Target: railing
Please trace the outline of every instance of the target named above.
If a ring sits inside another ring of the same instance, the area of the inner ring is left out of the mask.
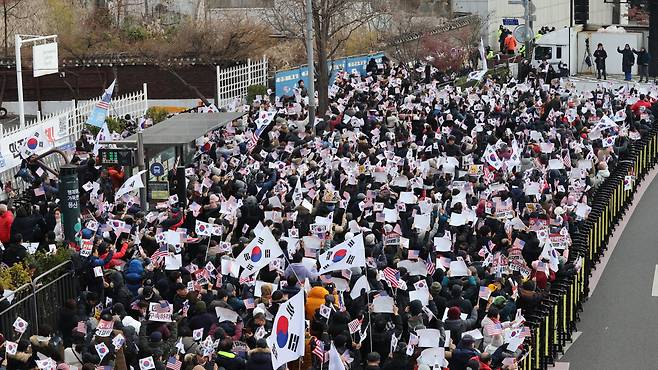
[[[0,332],[10,339],[13,331],[13,324],[17,317],[21,317],[29,323],[27,330],[22,337],[27,338],[32,334],[37,333],[40,325],[47,324],[57,330],[59,317],[63,303],[68,299],[78,297],[78,282],[72,270],[72,261],[67,261],[42,274],[31,282],[16,289],[11,307],[0,313]]]
[[[518,365],[521,370],[545,369],[554,364],[559,355],[564,353],[567,342],[571,341],[573,332],[577,331],[577,324],[582,305],[589,295],[589,278],[606,249],[610,237],[631,203],[638,186],[650,169],[655,166],[658,155],[658,130],[654,127],[647,136],[630,146],[629,153],[620,160],[610,175],[597,191],[588,218],[579,225],[578,232],[574,235],[568,262],[573,263],[580,258],[582,264],[575,273],[560,276],[552,283],[549,295],[533,313],[525,318],[532,328],[532,336],[525,341],[525,355]],[[636,177],[634,182],[625,187],[625,177],[631,175]]]
[[[248,59],[246,64],[236,66],[222,69],[218,66],[216,69],[217,83],[218,108],[225,108],[243,99],[247,96],[247,87],[258,84],[267,86],[268,59],[264,56],[260,61],[252,61]]]
[[[80,136],[88,116],[100,98],[78,104],[73,100],[71,108],[42,117],[27,122],[22,130],[18,125],[10,128],[0,127],[0,139],[7,144],[0,147],[0,158],[4,161],[0,166],[0,181],[4,183],[11,181],[16,191],[24,190],[28,185],[22,181],[14,181],[14,177],[19,169],[20,159],[17,155],[24,140],[36,130],[41,130],[54,141],[54,147],[75,146],[75,142]],[[128,114],[135,116],[141,116],[148,108],[147,86],[145,82],[142,91],[131,93],[112,99],[110,107],[110,116],[117,117],[122,117]],[[51,156],[45,159],[45,163],[52,168],[58,169],[60,164],[58,157]],[[13,145],[13,152],[6,152],[4,148],[8,148]]]

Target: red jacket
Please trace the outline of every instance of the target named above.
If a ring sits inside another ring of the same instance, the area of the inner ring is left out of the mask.
[[[120,250],[117,250],[113,255],[110,261],[106,264],[104,266],[105,269],[109,269],[123,264],[123,261],[121,260],[125,255],[127,251],[128,247],[128,243],[122,243]],[[110,253],[108,252],[99,257],[104,260],[107,256]]]
[[[641,100],[636,101],[631,107],[632,111],[636,114],[639,114],[640,112],[640,107],[644,106],[647,111],[651,108],[651,103],[647,101]]]
[[[11,238],[11,227],[14,220],[14,216],[11,211],[7,211],[2,215],[0,215],[0,242],[5,243],[9,242]]]

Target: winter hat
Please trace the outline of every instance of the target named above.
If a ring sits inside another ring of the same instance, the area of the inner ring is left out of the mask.
[[[442,289],[442,287],[441,283],[437,282],[433,282],[431,285],[430,290],[431,294],[436,295],[440,293]]]
[[[506,298],[502,296],[497,296],[497,297],[493,299],[492,305],[498,307],[503,307],[506,303]]]
[[[449,320],[456,320],[460,319],[461,311],[462,310],[458,307],[457,306],[449,308],[448,312],[447,317]]]
[[[204,301],[199,301],[195,303],[195,311],[197,314],[204,313],[207,311],[206,304]]]
[[[466,344],[471,344],[475,342],[474,338],[469,334],[467,334],[463,336],[461,340],[461,343]]]
[[[409,304],[409,309],[410,313],[414,316],[419,315],[422,311],[423,306],[421,302],[421,301],[416,299],[416,300],[411,301]]]
[[[162,334],[161,332],[156,330],[157,331],[153,331],[149,336],[149,340],[152,342],[160,342],[162,339]]]
[[[93,231],[89,229],[86,228],[81,231],[82,240],[83,239],[90,239],[93,235]]]

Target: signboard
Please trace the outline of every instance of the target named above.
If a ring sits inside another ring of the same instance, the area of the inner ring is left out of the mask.
[[[370,59],[374,58],[380,64],[384,53],[377,53],[361,56],[350,57],[333,60],[328,62],[328,68],[331,72],[330,83],[334,81],[338,72],[347,71],[351,73],[355,71],[362,75],[366,73],[366,67]],[[275,75],[276,97],[287,96],[292,96],[299,80],[303,80],[306,86],[308,86],[308,70],[305,66],[299,68],[277,72]]]
[[[503,18],[503,25],[508,26],[515,26],[519,25],[519,20],[516,18]]]
[[[25,141],[29,138],[36,132],[43,132],[45,135],[45,145],[39,149],[35,150],[35,154],[41,154],[54,147],[59,147],[64,145],[69,142],[68,119],[68,114],[62,114],[50,118],[35,126],[30,127],[30,129],[21,130],[5,136],[0,141],[0,173],[6,170],[20,165],[21,161],[20,153]]]
[[[58,73],[58,55],[57,42],[38,45],[34,45],[32,49],[33,53],[33,76],[37,77],[45,75]]]
[[[112,166],[116,165],[123,166],[133,166],[133,154],[134,150],[129,148],[103,148],[99,150],[100,164],[104,166]]]
[[[172,322],[173,307],[172,305],[165,303],[156,302],[149,304],[149,320],[157,322]]]
[[[148,196],[150,200],[158,201],[159,200],[169,200],[169,183],[165,181],[149,181],[147,189],[148,191]]]

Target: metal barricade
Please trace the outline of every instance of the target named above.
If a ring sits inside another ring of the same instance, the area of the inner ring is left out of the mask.
[[[78,282],[73,273],[71,261],[67,261],[47,271],[36,278],[29,284],[23,285],[15,291],[11,306],[0,314],[0,330],[6,337],[11,338],[9,334],[13,332],[13,322],[19,317],[27,321],[29,325],[23,337],[27,337],[38,332],[40,325],[47,324],[57,330],[60,312],[64,302],[79,295],[79,289]]]
[[[589,292],[588,284],[591,273],[607,248],[607,244],[614,230],[632,202],[638,185],[655,165],[658,154],[658,130],[654,127],[647,136],[631,145],[629,151],[617,164],[609,176],[595,193],[591,211],[587,219],[579,225],[577,234],[572,236],[573,243],[570,250],[569,263],[579,258],[583,259],[580,267],[573,276],[562,278],[552,283],[550,293],[528,320],[531,331],[531,337],[526,339],[524,353],[519,362],[518,367],[523,370],[546,369],[555,362],[576,330],[583,302],[587,299]],[[635,181],[629,185],[624,182],[629,174],[635,176]]]

